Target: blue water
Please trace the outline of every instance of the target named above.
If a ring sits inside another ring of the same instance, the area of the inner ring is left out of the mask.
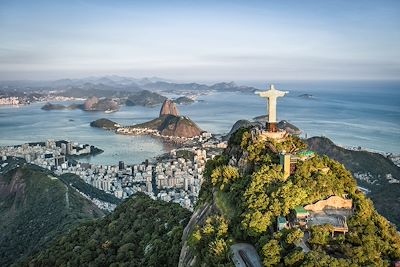
[[[53,139],[57,140],[64,139],[74,141],[81,143],[88,143],[96,146],[104,150],[104,153],[94,157],[89,157],[81,160],[98,164],[117,164],[120,159],[129,164],[138,163],[162,153],[168,149],[160,140],[146,136],[128,136],[118,135],[111,132],[96,128],[90,127],[89,123],[99,118],[105,117],[123,124],[133,124],[141,121],[145,121],[155,117],[158,112],[156,109],[151,109],[132,107],[122,107],[121,111],[115,113],[107,114],[100,112],[86,112],[79,110],[45,111],[40,109],[45,103],[36,103],[28,106],[14,107],[4,107],[0,108],[0,145],[7,145],[20,144],[26,142],[43,141],[49,139]]]
[[[337,144],[348,146],[358,146],[384,152],[400,153],[400,82],[276,82],[276,88],[291,91],[287,96],[278,100],[278,119],[285,119],[302,129],[309,136],[326,136],[332,139]],[[159,106],[154,108],[136,107],[122,107],[119,112],[108,114],[94,112],[72,111],[44,111],[40,109],[43,103],[38,103],[17,108],[5,107],[0,107],[0,145],[18,144],[29,141],[39,141],[49,139],[67,139],[85,143],[91,143],[105,150],[103,154],[86,160],[100,164],[115,164],[120,160],[130,163],[137,163],[161,153],[168,149],[160,140],[149,137],[136,137],[116,135],[110,132],[90,127],[89,123],[96,119],[105,117],[125,125],[133,124],[146,121],[158,116]],[[225,133],[229,131],[234,122],[240,119],[249,119],[266,113],[266,101],[256,95],[239,93],[215,93],[205,96],[198,97],[205,102],[197,102],[191,105],[182,105],[178,106],[180,113],[188,116],[198,124],[202,129],[215,133]],[[313,99],[305,99],[297,96],[304,93],[313,94]],[[262,89],[266,84],[253,82],[247,83]]]

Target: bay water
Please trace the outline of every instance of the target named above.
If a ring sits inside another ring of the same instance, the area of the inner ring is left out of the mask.
[[[400,153],[400,82],[390,81],[381,82],[371,81],[353,81],[281,82],[275,82],[277,90],[289,91],[289,95],[278,99],[278,120],[286,120],[300,128],[308,136],[325,136],[342,146],[357,146],[381,152]],[[170,147],[159,139],[146,136],[131,136],[117,135],[112,132],[90,127],[90,122],[100,118],[106,118],[124,125],[130,125],[147,121],[158,116],[160,106],[150,108],[121,106],[120,111],[108,114],[101,112],[86,112],[79,110],[58,110],[50,111],[40,110],[44,103],[35,103],[30,105],[17,107],[6,106],[0,107],[0,146],[11,145],[50,139],[58,140],[62,139],[92,144],[106,151],[94,157],[88,157],[81,160],[98,164],[116,164],[121,160],[129,164],[138,163],[167,151]],[[198,101],[190,105],[178,105],[181,115],[189,117],[203,129],[210,132],[221,134],[227,133],[235,122],[240,119],[250,120],[257,116],[266,114],[267,107],[265,99],[251,93],[227,92],[211,92],[210,94],[199,96]],[[260,82],[246,82],[246,84],[265,89],[268,83]],[[309,98],[299,96],[303,94],[311,94]]]

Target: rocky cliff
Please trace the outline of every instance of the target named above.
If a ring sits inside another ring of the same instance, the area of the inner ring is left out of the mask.
[[[171,136],[184,137],[189,138],[200,135],[202,131],[193,121],[186,117],[182,116],[177,116],[170,115],[166,116],[160,128],[159,129],[162,135]]]
[[[140,124],[134,125],[133,127],[154,129],[159,131],[161,135],[167,136],[182,137],[189,138],[199,136],[203,131],[189,118],[185,116],[179,116],[179,113],[175,103],[170,100],[165,100],[161,108],[159,117],[150,121]]]
[[[171,100],[168,99],[164,101],[160,111],[160,116],[166,115],[170,115],[179,116],[179,114],[175,103]]]
[[[90,97],[84,102],[83,107],[84,110],[92,110],[94,107],[99,101],[99,99],[95,96],[91,96],[93,97]]]

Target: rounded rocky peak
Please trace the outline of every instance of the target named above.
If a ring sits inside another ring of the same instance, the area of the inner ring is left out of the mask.
[[[178,111],[176,105],[172,100],[168,99],[166,100],[165,100],[161,108],[160,112],[160,116],[169,115],[179,116],[179,112]]]
[[[89,110],[93,108],[93,106],[99,102],[99,99],[95,96],[93,96],[89,98],[84,102],[84,108],[85,110]]]

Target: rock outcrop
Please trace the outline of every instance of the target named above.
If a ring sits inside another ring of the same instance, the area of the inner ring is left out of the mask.
[[[165,136],[169,136],[190,138],[201,135],[202,131],[190,118],[183,116],[179,116],[179,113],[175,103],[171,100],[165,100],[161,108],[159,117],[150,121],[140,124],[134,125],[134,127],[141,128],[146,128],[155,130],[159,131],[161,135]]]
[[[303,209],[316,212],[326,209],[352,209],[353,205],[352,199],[345,199],[341,197],[337,196],[334,195],[324,200],[321,200],[313,204],[306,205]]]
[[[182,116],[166,115],[162,115],[162,116],[147,122],[140,124],[135,125],[132,127],[139,128],[146,128],[155,130],[159,131],[161,135],[166,136],[183,137],[188,138],[199,136],[203,131],[190,119],[186,117]]]
[[[170,115],[179,116],[179,114],[175,103],[171,100],[167,99],[168,100],[165,100],[161,108],[160,112],[160,116],[166,115]]]
[[[281,120],[277,125],[277,126],[279,129],[284,130],[290,134],[299,135],[303,132],[299,129],[299,128],[285,120]]]
[[[253,121],[245,120],[238,120],[233,126],[230,131],[227,135],[222,138],[225,140],[229,140],[230,136],[240,128],[244,128],[258,126],[258,127],[265,126],[265,124],[268,119],[268,115],[264,115],[253,118]],[[278,129],[283,130],[284,130],[290,134],[299,135],[301,134],[301,130],[299,128],[285,120],[281,120],[277,125]]]
[[[229,139],[233,133],[235,133],[238,129],[243,128],[245,128],[255,126],[257,125],[260,126],[263,124],[259,122],[252,122],[248,120],[239,120],[235,122],[235,123],[232,127],[230,131],[227,135],[222,138],[225,140],[229,140]]]
[[[200,135],[202,131],[193,121],[186,117],[180,116],[167,115],[159,129],[159,130],[162,135],[169,136],[173,136],[190,138],[195,136],[199,136]]]
[[[92,96],[85,101],[83,105],[83,110],[88,111],[115,111],[119,109],[119,106],[117,102],[111,99],[106,98],[104,99],[100,99],[95,96]]]
[[[91,96],[93,97],[90,97],[84,102],[83,107],[84,110],[90,110],[94,109],[95,105],[99,102],[99,99],[95,96]]]

